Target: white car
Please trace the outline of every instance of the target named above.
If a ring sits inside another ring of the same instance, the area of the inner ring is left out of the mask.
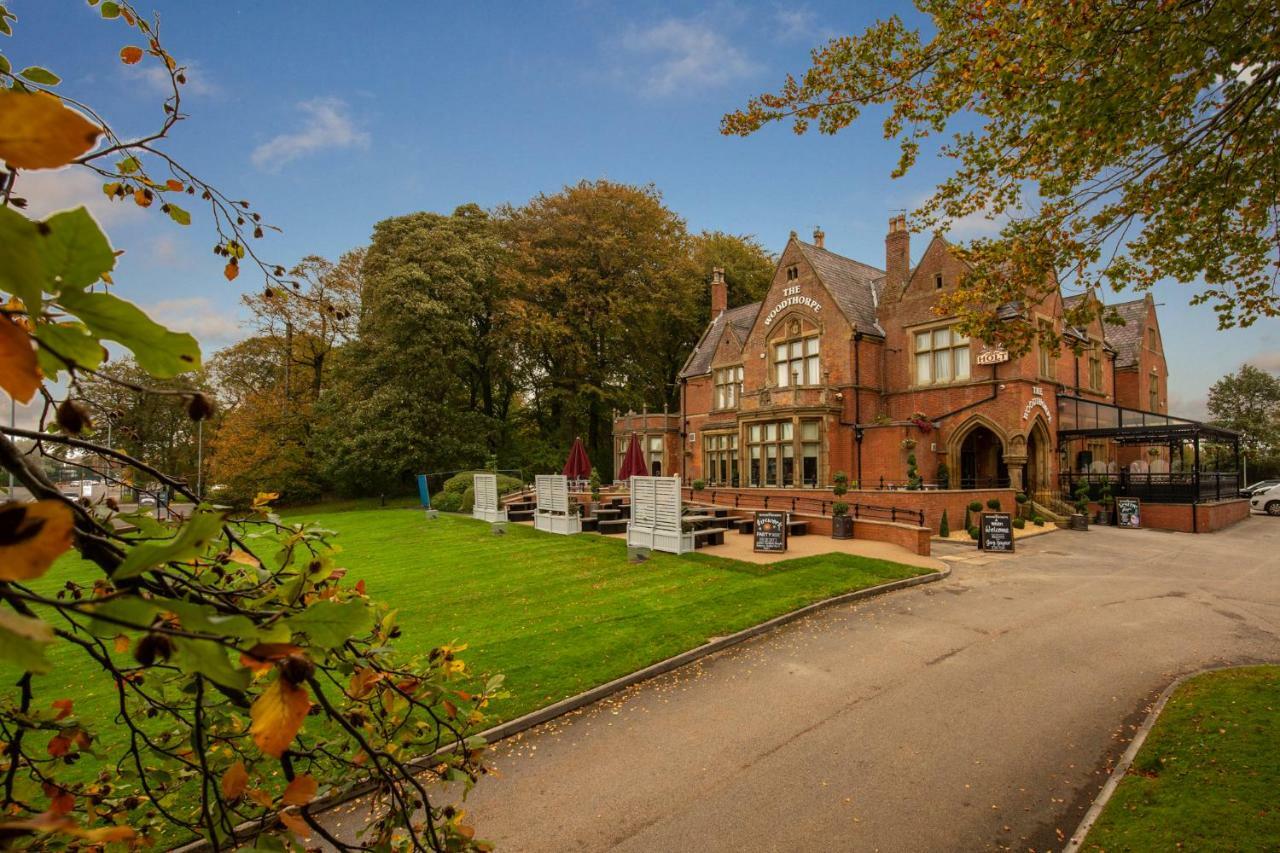
[[[1252,509],[1264,510],[1270,516],[1280,516],[1280,484],[1256,493],[1249,499]]]

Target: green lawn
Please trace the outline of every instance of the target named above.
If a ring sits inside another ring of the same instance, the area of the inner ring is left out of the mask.
[[[1139,752],[1128,775],[1122,781],[1086,840],[1086,849],[1112,851],[1184,850],[1205,851],[1245,851],[1280,850],[1280,666],[1258,666],[1207,673],[1189,680],[1175,691]]]
[[[311,513],[304,515],[337,532],[349,584],[363,578],[370,596],[398,608],[402,648],[424,651],[453,639],[471,644],[463,656],[474,673],[504,673],[511,697],[491,707],[493,722],[510,719],[723,635],[832,595],[926,572],[915,567],[845,555],[804,558],[764,566],[698,554],[681,556],[658,554],[643,564],[628,563],[624,541],[592,535],[556,536],[513,523],[504,537],[493,536],[487,523],[447,514],[429,523],[419,510],[362,508],[343,512]],[[108,720],[114,717],[114,692],[86,658],[69,649],[57,649],[52,673],[36,677],[38,697],[75,697],[77,711],[88,719]],[[72,577],[92,578],[97,570],[67,556],[35,585],[50,592]],[[107,756],[118,733],[99,723],[102,751]],[[17,673],[0,665],[0,676],[12,692]]]

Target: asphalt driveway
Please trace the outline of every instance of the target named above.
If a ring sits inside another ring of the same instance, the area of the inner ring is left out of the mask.
[[[507,851],[908,850],[1052,849],[1070,834],[1147,705],[1174,676],[1208,664],[1280,660],[1280,520],[1254,517],[1224,533],[1200,536],[1096,528],[1088,533],[1061,532],[1024,541],[1014,557],[985,558],[949,545],[955,574],[945,581],[820,614],[498,745],[492,757],[501,777],[485,779],[465,804],[480,832]]]

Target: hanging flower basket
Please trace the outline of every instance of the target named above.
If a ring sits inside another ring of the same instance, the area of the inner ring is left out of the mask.
[[[913,417],[911,420],[914,426],[916,426],[921,432],[928,433],[932,431],[934,424],[926,418],[922,416],[920,417]]]
[[[914,449],[917,445],[917,440],[910,438],[906,438],[901,441],[901,447],[905,450],[910,450]]]

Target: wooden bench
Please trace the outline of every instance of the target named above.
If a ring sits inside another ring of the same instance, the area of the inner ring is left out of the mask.
[[[582,518],[581,525],[583,531],[596,531],[599,520],[596,516],[587,516]]]
[[[723,545],[726,528],[715,527],[692,531],[695,550],[710,545]]]
[[[602,518],[598,521],[597,528],[597,532],[604,534],[626,533],[629,521],[625,519],[608,519]]]

